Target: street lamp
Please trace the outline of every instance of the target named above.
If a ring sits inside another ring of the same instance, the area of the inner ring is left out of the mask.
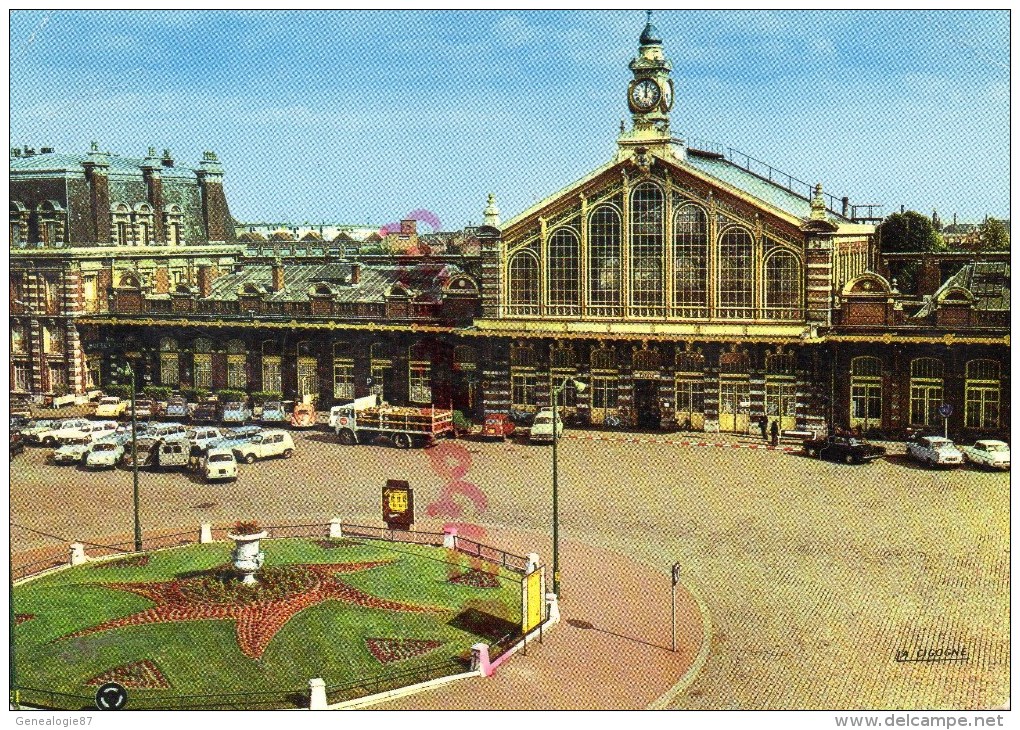
[[[578,393],[584,392],[587,387],[585,383],[568,376],[566,376],[558,387],[552,389],[553,420],[552,461],[552,467],[553,531],[553,593],[559,596],[559,543],[558,520],[558,450],[559,424],[558,407],[560,394],[569,382],[573,383]]]
[[[134,370],[129,363],[121,368],[114,370],[114,376],[130,378],[131,430],[131,444],[133,480],[134,545],[135,552],[142,552],[142,537],[140,521],[138,465],[137,455],[136,404],[136,383]]]

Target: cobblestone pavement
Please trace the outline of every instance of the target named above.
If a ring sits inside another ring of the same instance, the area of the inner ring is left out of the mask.
[[[891,445],[889,459],[868,465],[848,466],[809,459],[793,452],[733,447],[762,443],[748,437],[710,436],[703,440],[729,447],[681,445],[688,437],[612,433],[604,440],[565,438],[560,449],[560,512],[562,539],[628,554],[664,577],[674,560],[707,602],[713,629],[711,652],[702,673],[671,705],[691,709],[919,709],[996,707],[1009,702],[1009,475],[966,468],[952,471],[923,470],[903,458],[901,445]],[[262,521],[328,520],[332,516],[377,525],[379,491],[386,478],[408,479],[415,486],[419,529],[435,529],[440,523],[424,514],[450,478],[433,451],[404,451],[378,446],[340,447],[330,433],[298,434],[296,457],[243,467],[238,483],[211,487],[180,473],[146,474],[142,477],[142,522],[146,530],[196,527],[201,519],[222,523],[255,516]],[[31,448],[12,464],[12,521],[68,539],[130,533],[130,472],[95,474],[43,464],[44,451]],[[484,503],[459,498],[462,520],[488,528],[549,534],[551,450],[537,445],[463,442],[471,462],[464,477],[483,489]],[[15,528],[11,535],[15,551],[62,545],[59,541]],[[965,651],[966,658],[937,662],[896,661],[898,652]],[[564,590],[571,594],[571,570],[563,566]],[[545,557],[550,554],[548,543],[533,548]],[[618,661],[636,659],[623,651]]]

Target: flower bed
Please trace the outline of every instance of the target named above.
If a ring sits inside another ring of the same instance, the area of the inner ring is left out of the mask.
[[[108,670],[86,681],[86,686],[100,686],[109,682],[115,682],[126,688],[141,689],[165,689],[171,686],[156,664],[150,660],[144,659]]]
[[[341,548],[352,547],[363,545],[364,543],[348,538],[340,538],[336,539],[316,540],[315,544],[324,549],[329,550]]]
[[[376,660],[383,664],[414,658],[428,653],[442,646],[444,642],[436,640],[406,639],[395,638],[366,638],[366,645]]]
[[[137,567],[144,567],[148,565],[150,561],[150,556],[146,555],[136,555],[115,560],[100,563],[93,566],[94,569],[120,568]]]
[[[500,587],[500,583],[497,577],[488,572],[475,569],[451,577],[448,582],[455,584],[468,586],[481,589],[496,589]]]

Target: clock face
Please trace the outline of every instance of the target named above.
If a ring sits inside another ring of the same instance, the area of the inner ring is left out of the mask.
[[[661,97],[661,91],[657,83],[650,79],[644,79],[636,84],[632,89],[631,94],[631,98],[635,107],[642,110],[649,110],[655,106],[659,101]]]
[[[665,110],[668,111],[672,108],[673,101],[672,86],[672,81],[670,81],[662,88],[662,93]]]

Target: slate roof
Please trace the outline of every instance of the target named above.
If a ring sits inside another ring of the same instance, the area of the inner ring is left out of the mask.
[[[686,157],[685,164],[720,181],[740,190],[787,213],[803,219],[809,218],[811,213],[810,200],[794,193],[781,186],[767,180],[737,166],[725,159],[712,156],[705,156],[690,152]],[[837,222],[850,222],[850,220],[828,210],[826,215]]]
[[[939,297],[946,291],[953,288],[962,288],[968,290],[975,298],[974,309],[982,311],[1010,311],[1010,269],[1008,264],[993,262],[978,262],[965,265],[938,289],[913,316],[917,318],[927,317],[936,311]]]
[[[19,157],[11,157],[10,162],[10,174],[20,173],[67,172],[78,174],[83,174],[83,164],[88,158],[87,154],[46,153]],[[125,157],[109,154],[109,175],[133,176],[142,177],[141,165],[145,158],[137,157]],[[161,166],[159,170],[162,178],[172,178],[197,179],[195,171],[186,167],[171,167]]]
[[[267,292],[264,301],[308,301],[308,289],[319,282],[326,282],[336,293],[336,300],[346,302],[382,302],[393,286],[398,283],[405,287],[416,301],[441,302],[445,284],[454,277],[464,273],[460,267],[451,264],[433,263],[402,265],[361,265],[359,284],[350,285],[352,262],[333,262],[329,263],[287,263],[283,265],[284,285],[279,292],[272,291],[272,264],[248,264],[240,271],[223,274],[213,282],[208,300],[236,301],[239,288],[249,284]]]

